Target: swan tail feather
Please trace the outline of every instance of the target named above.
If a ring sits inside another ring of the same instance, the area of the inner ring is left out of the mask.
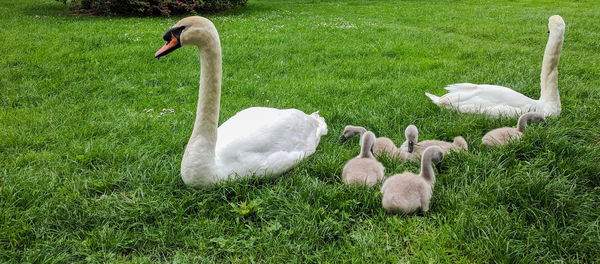
[[[468,149],[468,145],[466,141],[462,136],[457,136],[459,137],[455,137],[453,141],[453,145],[459,149],[469,150]]]
[[[327,134],[328,132],[327,125],[324,118],[319,115],[319,111],[313,113],[310,116],[316,119],[317,121],[319,126],[317,130],[317,137],[319,137]]]
[[[438,104],[439,106],[440,97],[429,93],[427,92],[425,92],[425,95],[431,99],[433,103]]]

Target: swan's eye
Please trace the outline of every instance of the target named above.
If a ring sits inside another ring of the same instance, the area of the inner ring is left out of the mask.
[[[167,42],[169,42],[171,39],[171,33],[179,39],[179,37],[182,31],[185,27],[186,26],[180,26],[178,27],[173,27],[168,30],[163,36],[163,39]]]

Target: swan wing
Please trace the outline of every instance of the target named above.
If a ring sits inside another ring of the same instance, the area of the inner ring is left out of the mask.
[[[216,149],[216,164],[222,174],[241,176],[252,174],[279,174],[291,168],[303,158],[314,153],[322,135],[327,134],[327,127],[323,118],[316,113],[308,115],[298,109],[288,109],[282,110],[273,108],[257,107],[252,107],[239,112],[220,126],[218,130]]]
[[[525,96],[522,94],[506,87],[495,85],[481,84],[459,83],[444,87],[449,92],[441,97],[429,96],[438,106],[459,110],[460,112],[479,113],[484,113],[490,115],[517,115],[531,111],[535,111],[538,107],[538,101]]]

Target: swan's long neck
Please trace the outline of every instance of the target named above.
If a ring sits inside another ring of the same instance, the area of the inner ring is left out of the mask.
[[[421,176],[432,185],[434,184],[436,179],[435,176],[432,166],[432,159],[430,155],[425,155],[425,153],[422,157],[421,162]]]
[[[221,52],[220,43],[217,36],[212,44],[199,48],[201,64],[201,69],[199,91],[199,98],[196,113],[196,117],[192,134],[189,140],[182,160],[181,169],[182,178],[186,184],[193,186],[206,186],[221,180],[215,161],[215,150],[217,139],[218,119],[219,115],[222,68]]]
[[[564,39],[564,28],[563,30],[551,31],[544,54],[541,75],[541,90],[540,101],[545,102],[560,103],[560,98],[558,88],[558,65],[561,51]]]
[[[200,138],[209,143],[210,147],[213,152],[216,144],[220,102],[220,98],[222,71],[222,63],[220,43],[217,41],[212,47],[200,49],[201,64],[201,68],[199,92],[199,96],[194,127],[190,140]]]

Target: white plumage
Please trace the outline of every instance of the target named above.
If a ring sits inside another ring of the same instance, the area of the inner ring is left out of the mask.
[[[483,113],[492,116],[500,116],[498,115],[512,116],[519,115],[524,112],[536,111],[538,109],[542,109],[542,104],[539,100],[535,100],[525,96],[509,88],[496,85],[463,83],[449,85],[445,89],[449,92],[440,97],[427,93],[426,94],[433,102],[439,106],[456,109],[460,112],[467,113]]]
[[[296,109],[287,109],[283,110],[263,107],[252,107],[239,112],[221,125],[218,129],[217,143],[215,152],[216,156],[216,164],[222,177],[229,175],[270,174],[276,175],[285,172],[305,157],[314,153],[321,137],[327,133],[327,127],[323,118],[316,112],[310,115]]]
[[[213,23],[205,18],[194,16],[182,19],[171,28],[163,38],[168,42],[154,55],[159,58],[182,46],[197,46],[200,54],[201,67],[199,96],[194,127],[183,156],[181,164],[181,177],[187,185],[198,187],[209,186],[228,179],[251,176],[278,175],[288,170],[305,157],[314,153],[322,135],[327,134],[327,126],[324,119],[316,112],[310,115],[296,109],[280,109],[261,107],[254,107],[242,110],[218,127],[222,70],[221,48],[218,33]]]
[[[550,35],[545,50],[540,77],[541,81],[541,92],[539,100],[532,99],[509,88],[501,86],[484,84],[459,83],[450,85],[445,88],[448,93],[440,97],[429,93],[425,93],[436,105],[451,109],[455,109],[463,113],[481,113],[491,116],[517,116],[529,112],[538,112],[548,116],[552,116],[559,115],[561,111],[561,106],[558,88],[558,64],[564,38],[565,24],[562,18],[558,15],[550,16],[548,26]]]

